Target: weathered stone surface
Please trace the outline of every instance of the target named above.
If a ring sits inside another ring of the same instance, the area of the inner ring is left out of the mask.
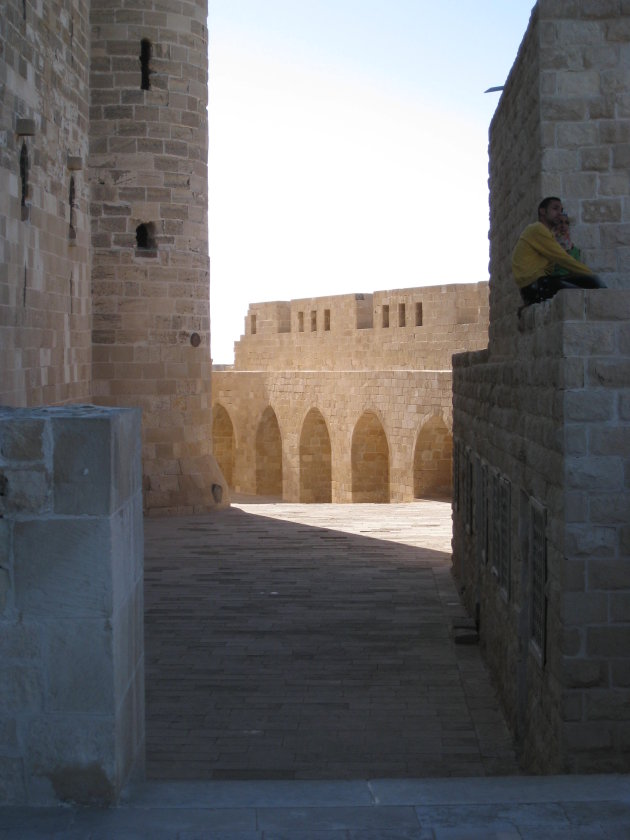
[[[45,646],[45,659],[48,676],[47,711],[88,715],[111,714],[115,707],[114,684],[113,628],[110,621],[89,619],[78,620],[74,619],[59,619],[47,623]]]
[[[111,527],[108,519],[66,518],[60,519],[42,519],[26,522],[16,522],[14,529],[14,541],[16,606],[29,614],[51,617],[110,616],[112,607],[112,586],[110,560],[111,552]]]

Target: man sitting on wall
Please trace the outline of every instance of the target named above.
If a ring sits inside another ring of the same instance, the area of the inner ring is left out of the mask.
[[[552,298],[560,289],[575,288],[588,289],[605,287],[601,280],[584,264],[571,256],[556,240],[554,233],[564,214],[561,200],[556,197],[545,197],[538,207],[538,222],[528,225],[520,236],[512,256],[512,267],[514,276],[525,306]],[[556,274],[558,267],[566,269],[566,273]]]

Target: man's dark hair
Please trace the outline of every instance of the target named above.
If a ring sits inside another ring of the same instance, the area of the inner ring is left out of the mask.
[[[538,206],[538,214],[542,210],[546,210],[549,204],[553,201],[557,201],[561,202],[561,199],[555,196],[547,196],[542,200]]]

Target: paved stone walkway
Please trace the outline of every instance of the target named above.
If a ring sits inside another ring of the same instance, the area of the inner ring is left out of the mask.
[[[450,574],[451,505],[430,501],[402,505],[344,505],[238,504],[213,516],[146,521],[146,591],[147,777],[153,779],[338,779],[469,776],[518,773],[511,742],[477,646],[453,644],[452,623],[467,623]]]
[[[147,522],[147,588],[148,766],[152,780],[128,787],[118,808],[0,808],[0,840],[630,840],[630,776],[532,777],[518,775],[509,739],[476,646],[453,645],[449,627],[464,618],[449,572],[450,510],[443,503],[413,505],[295,506],[242,505],[210,518]],[[220,780],[241,775],[248,781]]]

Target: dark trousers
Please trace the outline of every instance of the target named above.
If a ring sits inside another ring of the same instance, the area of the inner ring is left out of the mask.
[[[550,299],[561,289],[573,289],[578,288],[583,289],[606,288],[604,283],[595,275],[586,275],[568,274],[566,275],[548,275],[539,278],[529,285],[520,289],[521,297],[526,305],[535,303]]]

